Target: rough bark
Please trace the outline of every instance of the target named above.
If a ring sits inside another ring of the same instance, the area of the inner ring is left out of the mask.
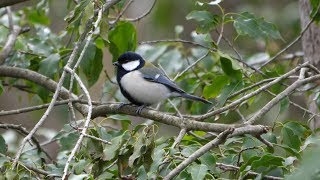
[[[320,26],[315,24],[316,23],[312,23],[310,27],[307,30],[302,37],[302,46],[304,53],[304,61],[308,61],[318,68],[320,68]],[[300,0],[299,3],[300,16],[301,26],[302,28],[306,26],[310,20],[311,5],[309,0]],[[315,113],[319,113],[319,109],[318,106],[314,100],[314,94],[313,94],[308,97],[307,96],[308,107],[311,111]],[[309,125],[311,129],[315,130],[315,129],[320,127],[320,119],[319,117],[315,117],[311,120]]]

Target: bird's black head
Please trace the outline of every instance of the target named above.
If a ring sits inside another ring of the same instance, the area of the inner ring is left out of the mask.
[[[126,52],[119,57],[117,61],[112,64],[118,67],[118,71],[120,70],[124,71],[123,70],[128,72],[133,71],[139,69],[143,67],[145,63],[144,59],[138,54],[133,52]]]

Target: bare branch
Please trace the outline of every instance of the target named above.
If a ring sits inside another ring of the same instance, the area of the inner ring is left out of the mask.
[[[120,19],[123,15],[124,13],[133,2],[133,0],[130,0],[125,6],[122,11],[121,11],[117,17],[114,21],[109,24],[114,25],[115,25]]]
[[[31,170],[32,171],[36,173],[44,175],[48,177],[61,177],[58,175],[54,175],[47,172],[41,169],[36,168],[25,164],[19,161],[18,160],[18,164],[19,164],[25,168],[29,171]],[[10,160],[10,161],[14,161],[14,159],[1,153],[0,152],[0,156],[4,157]]]
[[[154,0],[154,1],[150,9],[140,16],[136,18],[132,19],[127,19],[125,20],[129,21],[133,22],[138,21],[150,14],[155,5],[157,0]]]
[[[17,38],[21,31],[21,27],[13,25],[12,18],[12,13],[10,7],[5,8],[7,9],[8,20],[9,22],[10,33],[6,42],[4,46],[0,52],[0,65],[4,64],[5,60],[9,55],[13,48]]]
[[[79,149],[80,145],[81,144],[85,134],[86,134],[87,129],[88,129],[91,118],[92,112],[92,104],[90,95],[88,91],[82,82],[80,78],[73,70],[66,66],[65,69],[68,72],[73,75],[83,91],[88,101],[88,112],[85,123],[80,136],[75,146],[71,152],[65,165],[63,173],[62,180],[68,179],[67,178],[68,169],[70,164],[70,163],[78,149]],[[102,9],[100,12],[101,12],[102,15]],[[84,50],[85,52],[85,49]]]
[[[190,164],[196,160],[198,158],[207,152],[211,149],[215,147],[224,142],[228,135],[232,133],[235,130],[233,129],[229,129],[219,134],[216,138],[205,145],[203,146],[192,154],[186,159],[182,162],[176,167],[167,175],[162,179],[167,180],[174,178],[177,175]]]
[[[284,79],[297,72],[308,63],[305,63],[300,66],[298,66],[283,75],[279,77],[267,84],[263,86],[255,91],[251,92],[251,93],[244,96],[243,97],[236,100],[228,105],[225,106],[221,108],[203,115],[201,115],[194,118],[197,120],[203,120],[225,111],[238,105],[244,101],[256,95],[265,90],[273,85],[278,83]]]
[[[285,97],[292,93],[295,89],[307,83],[312,82],[316,80],[320,79],[320,75],[316,75],[305,79],[301,79],[296,81],[291,85],[283,91],[270,101],[261,109],[252,117],[245,123],[248,124],[252,124],[256,121],[258,120],[264,115],[275,105],[281,100]]]
[[[42,109],[49,107],[50,103],[46,103],[48,104],[45,104],[29,107],[19,109],[4,111],[0,111],[0,116],[12,115],[24,113],[32,111],[34,111]],[[55,102],[55,106],[67,104],[70,100],[61,100],[63,101],[59,101]],[[70,101],[72,102],[81,102],[81,100],[77,100],[73,99],[73,100]]]
[[[216,51],[218,50],[214,48],[210,48],[204,45],[191,41],[180,39],[167,39],[163,40],[158,40],[146,41],[138,43],[141,45],[144,44],[152,44],[166,42],[178,42],[192,45],[201,47],[207,49],[211,51]]]
[[[307,24],[296,38],[284,48],[281,50],[271,58],[259,67],[258,69],[260,69],[267,65],[268,64],[273,61],[280,56],[283,52],[287,51],[287,50],[301,39],[304,34],[308,29],[313,22],[314,22],[315,16],[317,13],[314,14],[314,15]],[[317,11],[319,10],[320,6],[320,4],[317,9]]]
[[[173,81],[174,81],[180,77],[186,72],[189,70],[202,60],[206,57],[207,57],[210,51],[209,51],[204,55],[202,56],[189,66],[180,73],[177,74]]]
[[[1,0],[0,3],[0,8],[4,7],[9,6],[23,2],[30,1],[28,0]]]

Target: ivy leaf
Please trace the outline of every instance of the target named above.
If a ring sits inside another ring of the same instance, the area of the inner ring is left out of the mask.
[[[58,70],[59,66],[60,56],[59,54],[52,54],[40,62],[39,72],[38,70],[38,72],[52,79],[53,79],[54,75]]]
[[[186,17],[187,20],[194,20],[198,22],[198,26],[196,30],[197,33],[207,33],[216,27],[219,23],[219,16],[213,14],[207,11],[191,11]]]
[[[88,47],[80,64],[80,66],[82,69],[87,79],[89,87],[91,87],[98,79],[102,70],[103,66],[102,62],[102,58],[103,54],[102,55],[102,50],[98,48],[92,43],[90,43]]]
[[[271,37],[275,39],[282,39],[280,33],[275,25],[269,22],[266,22],[263,17],[259,18],[256,18],[252,13],[246,12],[244,12],[239,15],[239,17],[234,20],[234,24],[233,24],[239,36],[240,35],[247,35],[253,38],[261,38],[266,39],[269,37]]]
[[[110,32],[108,38],[110,42],[109,50],[111,53],[113,57],[113,61],[116,61],[121,54],[128,51],[135,51],[137,44],[136,30],[133,24],[129,22],[121,22],[111,31]]]
[[[208,167],[206,165],[202,164],[192,164],[188,169],[188,171],[191,175],[192,179],[201,180],[205,178],[203,177],[205,177],[208,170]]]

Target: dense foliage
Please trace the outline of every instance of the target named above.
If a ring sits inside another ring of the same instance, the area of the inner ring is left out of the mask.
[[[289,44],[275,25],[264,18],[247,11],[235,12],[226,12],[221,1],[217,0],[209,2],[192,1],[192,9],[183,20],[193,24],[195,28],[185,41],[184,26],[178,25],[171,27],[176,37],[152,41],[139,42],[137,24],[143,23],[143,19],[149,16],[148,12],[135,19],[125,18],[122,14],[132,2],[124,0],[118,1],[69,0],[67,8],[69,12],[65,18],[66,26],[56,34],[50,28],[51,20],[48,15],[50,8],[50,1],[42,0],[33,5],[21,7],[13,12],[7,8],[0,8],[0,52],[4,50],[10,36],[15,28],[20,30],[9,53],[4,59],[0,73],[0,93],[17,88],[28,93],[30,100],[39,104],[51,102],[55,91],[39,79],[26,78],[22,75],[10,75],[5,71],[5,67],[17,67],[19,72],[25,69],[35,72],[57,82],[63,77],[62,86],[83,99],[79,100],[69,97],[69,116],[65,124],[59,132],[47,132],[37,133],[51,142],[56,141],[60,146],[57,157],[52,160],[40,146],[35,136],[30,140],[35,146],[26,145],[16,163],[14,159],[18,153],[19,141],[9,141],[11,137],[17,138],[18,134],[10,134],[7,129],[0,137],[0,179],[60,178],[66,173],[65,179],[160,179],[175,171],[178,165],[194,155],[196,151],[215,141],[220,141],[177,173],[176,179],[214,179],[218,178],[237,179],[283,179],[318,179],[320,162],[317,158],[319,153],[319,136],[308,127],[307,119],[317,116],[292,100],[291,96],[300,96],[306,94],[317,93],[315,101],[319,102],[319,88],[309,81],[282,96],[297,79],[301,71],[306,68],[312,73],[308,65],[301,66],[303,57],[272,56],[277,54],[266,47],[263,53],[252,52],[249,48],[249,54],[242,55],[237,50],[237,44],[245,39],[262,42],[266,44]],[[103,68],[104,64],[111,65],[125,51],[136,51],[149,61],[159,66],[186,92],[198,95],[215,102],[215,106],[175,98],[160,104],[159,111],[145,110],[142,115],[134,114],[134,105],[126,110],[113,109],[119,104],[109,102],[125,102],[113,78],[102,71],[111,67]],[[103,76],[105,80],[99,101],[93,101],[93,107],[106,106],[110,108],[103,114],[96,115],[93,108],[93,117],[88,128],[84,125],[89,111],[81,111],[77,104],[87,105],[90,100],[78,81],[73,77],[65,67],[73,68],[88,89],[94,85]],[[171,137],[158,132],[163,128],[162,123],[178,127],[177,136]],[[68,168],[66,164],[82,133],[83,128],[88,129]],[[29,132],[21,126],[3,123],[1,128],[14,129],[25,137]],[[320,0],[311,0],[313,10],[310,17],[317,21]],[[293,120],[288,114],[292,113],[292,107],[297,107],[306,114]],[[140,116],[144,123],[137,123],[131,115]],[[174,117],[177,122],[171,124],[163,114],[169,114],[168,119]],[[164,4],[160,2],[155,2],[155,7],[150,9],[151,14],[159,4],[160,9]],[[277,98],[281,98],[268,108],[266,104]],[[73,109],[80,112],[75,120],[72,114]],[[105,58],[107,53],[107,49],[112,58]],[[68,99],[65,95],[60,95],[60,99]],[[221,133],[227,131],[227,135],[220,137]],[[263,116],[272,109],[267,118]],[[315,80],[319,79],[317,75],[312,74]],[[114,124],[118,124],[120,128],[113,128]],[[293,73],[285,75],[293,69]],[[73,57],[77,61],[70,61]]]

